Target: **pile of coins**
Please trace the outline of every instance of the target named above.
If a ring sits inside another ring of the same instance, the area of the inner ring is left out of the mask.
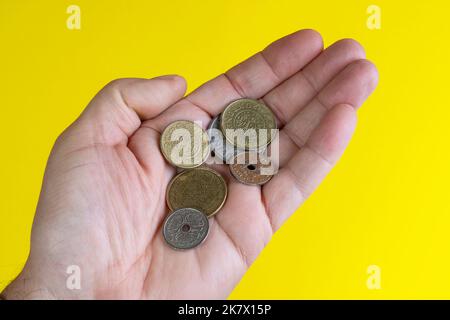
[[[239,182],[250,185],[261,185],[269,181],[272,175],[264,172],[267,162],[266,147],[272,142],[276,134],[276,120],[270,109],[261,102],[250,99],[239,99],[229,104],[224,111],[212,120],[206,132],[198,123],[184,120],[174,122],[167,126],[161,136],[160,146],[163,155],[168,162],[181,170],[170,182],[167,189],[166,198],[167,204],[171,212],[165,220],[163,228],[163,235],[167,243],[174,249],[188,249],[196,247],[204,241],[208,234],[209,228],[209,223],[208,219],[218,212],[225,203],[227,196],[227,184],[223,177],[216,171],[206,166],[207,159],[220,164],[228,164],[231,173]]]

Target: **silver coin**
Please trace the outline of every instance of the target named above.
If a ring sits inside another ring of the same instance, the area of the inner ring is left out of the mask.
[[[200,211],[192,208],[182,208],[174,211],[166,218],[163,228],[163,235],[167,243],[174,249],[190,249],[195,247],[202,243],[208,234],[209,228],[209,222],[206,215]]]
[[[227,142],[221,131],[221,123],[220,125],[221,118],[221,114],[212,119],[207,131],[210,141],[210,146],[211,156],[219,159],[222,163],[226,163],[232,159],[238,152],[237,148]]]

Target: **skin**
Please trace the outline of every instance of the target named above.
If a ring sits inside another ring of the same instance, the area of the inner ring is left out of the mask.
[[[221,299],[227,297],[271,238],[273,234],[310,195],[338,160],[349,142],[356,124],[356,110],[377,86],[378,76],[375,66],[365,59],[364,50],[355,40],[343,39],[324,50],[321,36],[313,30],[302,30],[283,38],[184,97],[186,86],[184,79],[178,76],[165,76],[152,79],[122,79],[111,82],[96,95],[77,120],[59,136],[49,158],[32,231],[30,255],[22,272],[2,293],[8,299],[110,299]],[[210,231],[207,241],[195,249],[181,252],[171,249],[164,241],[161,230],[163,220],[168,213],[165,201],[166,187],[176,171],[164,159],[159,150],[160,133],[174,120],[200,120],[205,125],[230,102],[241,97],[261,99],[275,112],[280,130],[280,172],[264,187],[243,185],[234,180],[225,168],[218,168],[228,183],[229,195],[223,209],[210,220]],[[81,290],[69,290],[66,286],[69,265],[79,265],[81,272]]]

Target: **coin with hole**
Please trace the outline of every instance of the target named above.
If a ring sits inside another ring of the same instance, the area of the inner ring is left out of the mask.
[[[272,168],[270,164],[270,159],[264,155],[256,152],[244,152],[235,156],[232,163],[229,166],[230,171],[233,176],[240,182],[244,184],[251,185],[262,185],[268,182],[273,176],[273,172]]]
[[[243,151],[234,146],[227,142],[227,141],[223,135],[221,129],[221,114],[212,119],[207,131],[210,141],[210,146],[211,156],[217,158],[222,163],[229,163],[232,158],[238,153]]]
[[[195,248],[203,242],[207,236],[209,231],[209,222],[207,216],[199,210],[192,208],[181,208],[169,214],[164,223],[163,230],[163,236],[165,240],[172,248],[182,250]]]

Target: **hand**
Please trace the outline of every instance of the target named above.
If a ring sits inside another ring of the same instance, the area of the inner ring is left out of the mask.
[[[205,84],[183,99],[187,84],[180,76],[167,76],[150,79],[124,79],[113,81],[98,93],[81,115],[56,141],[48,162],[32,232],[30,256],[22,272],[3,293],[8,298],[145,298],[189,298],[226,298],[279,227],[310,195],[338,160],[350,139],[356,123],[356,110],[374,89],[377,83],[377,70],[366,59],[362,47],[353,40],[341,40],[323,51],[322,37],[314,31],[303,30],[276,41],[261,52]],[[195,249],[181,252],[171,249],[164,241],[161,230],[163,220],[168,213],[165,201],[165,193],[168,182],[175,175],[175,169],[165,161],[159,150],[160,134],[168,124],[176,120],[200,120],[205,125],[230,102],[241,97],[261,99],[272,109],[277,118],[280,131],[280,172],[264,187],[241,185],[223,169],[229,190],[228,199],[219,213],[210,220],[210,231],[207,241]],[[67,266],[78,265],[81,272],[81,290],[66,289]]]

